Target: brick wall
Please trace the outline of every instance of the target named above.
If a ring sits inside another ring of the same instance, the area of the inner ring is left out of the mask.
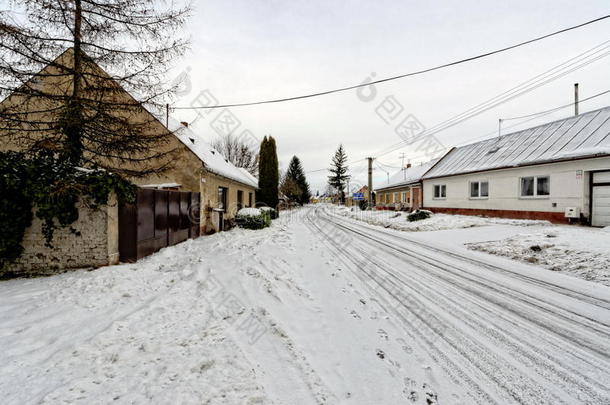
[[[545,220],[554,223],[562,224],[569,223],[569,219],[565,218],[564,213],[558,212],[527,211],[511,210],[483,209],[452,208],[437,207],[428,207],[427,209],[435,213],[442,213],[454,215],[469,215],[491,217],[514,219]]]
[[[118,208],[113,198],[109,205],[96,210],[92,210],[79,203],[79,218],[71,227],[80,232],[80,236],[74,234],[67,228],[56,229],[52,243],[54,248],[45,247],[45,240],[42,231],[42,221],[34,215],[32,225],[26,229],[22,243],[24,251],[19,259],[7,270],[17,276],[48,275],[62,272],[70,269],[96,267],[118,263]]]

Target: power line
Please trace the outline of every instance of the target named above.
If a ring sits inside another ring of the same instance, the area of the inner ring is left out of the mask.
[[[570,103],[564,105],[547,110],[536,113],[515,117],[506,118],[502,118],[503,121],[513,120],[532,117],[537,116],[543,114],[545,115],[568,107],[572,107],[575,103]],[[605,91],[601,92],[589,97],[580,100],[579,103],[590,100],[597,97],[610,93],[610,89]],[[505,127],[508,128],[510,127]]]
[[[480,54],[470,57],[436,66],[382,79],[356,85],[338,88],[325,91],[297,96],[259,101],[228,104],[211,106],[173,107],[174,110],[210,109],[248,106],[265,104],[278,103],[316,97],[352,90],[359,88],[422,74],[461,64],[504,52],[558,35],[573,30],[610,18],[610,14],[608,14],[586,22],[559,30],[502,48]]]
[[[520,126],[520,125],[545,116],[562,109],[568,108],[573,106],[573,103],[569,103],[554,108],[518,117],[505,118],[501,119],[504,121],[521,119],[526,118],[525,120],[503,127],[503,129],[508,129]],[[496,129],[483,135],[467,139],[455,145],[457,147],[465,145],[491,136],[498,133],[497,129]],[[579,104],[590,100],[610,93],[610,89],[604,91],[580,100]],[[418,160],[421,158],[429,157],[430,155],[423,153],[413,156],[408,156],[412,160]]]
[[[538,75],[522,84],[502,93],[495,97],[468,110],[442,122],[418,134],[418,138],[425,136],[430,136],[450,128],[460,123],[507,102],[524,94],[528,93],[541,86],[558,79],[572,72],[590,64],[606,56],[610,55],[610,52],[605,52],[600,55],[595,56],[599,51],[610,49],[609,40],[581,54],[568,60],[542,74]],[[385,155],[405,146],[405,141],[402,141],[381,150],[376,155],[377,157]],[[603,45],[602,48],[583,58],[582,55],[589,53]],[[567,71],[563,69],[570,67]],[[577,62],[572,62],[577,58]],[[465,114],[470,111],[470,114]]]

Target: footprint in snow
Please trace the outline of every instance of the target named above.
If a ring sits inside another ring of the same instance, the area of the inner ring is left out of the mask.
[[[377,357],[381,358],[379,359],[384,359],[385,357],[385,352],[383,350],[379,349],[377,349],[376,352]]]
[[[403,351],[408,354],[412,354],[413,353],[413,349],[407,344],[405,340],[401,338],[397,338],[396,341],[400,344]]]
[[[354,310],[353,310],[349,313],[356,319],[361,319],[360,315]]]
[[[385,330],[381,329],[378,329],[377,334],[383,339],[387,341],[388,339],[388,334]]]

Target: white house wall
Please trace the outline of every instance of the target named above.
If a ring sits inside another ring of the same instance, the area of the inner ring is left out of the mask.
[[[579,207],[582,213],[588,216],[589,208],[589,172],[595,170],[610,170],[610,157],[580,160],[506,169],[423,180],[424,190],[424,208],[450,208],[496,210],[505,210],[551,212],[564,212],[566,207]],[[531,176],[550,176],[550,195],[546,197],[520,198],[520,178]],[[471,199],[469,185],[470,181],[489,181],[489,197],[484,199]],[[446,184],[446,199],[440,199],[433,198],[435,184]]]

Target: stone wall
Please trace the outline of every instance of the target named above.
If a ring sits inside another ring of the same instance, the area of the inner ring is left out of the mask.
[[[93,211],[79,202],[79,219],[72,226],[80,235],[73,234],[69,228],[56,229],[52,243],[54,248],[45,247],[45,240],[42,230],[42,221],[36,217],[35,212],[31,227],[26,229],[22,243],[24,251],[19,259],[11,265],[8,271],[16,276],[49,275],[71,269],[97,267],[118,263],[119,256],[118,247],[118,206],[113,197],[108,205]]]

